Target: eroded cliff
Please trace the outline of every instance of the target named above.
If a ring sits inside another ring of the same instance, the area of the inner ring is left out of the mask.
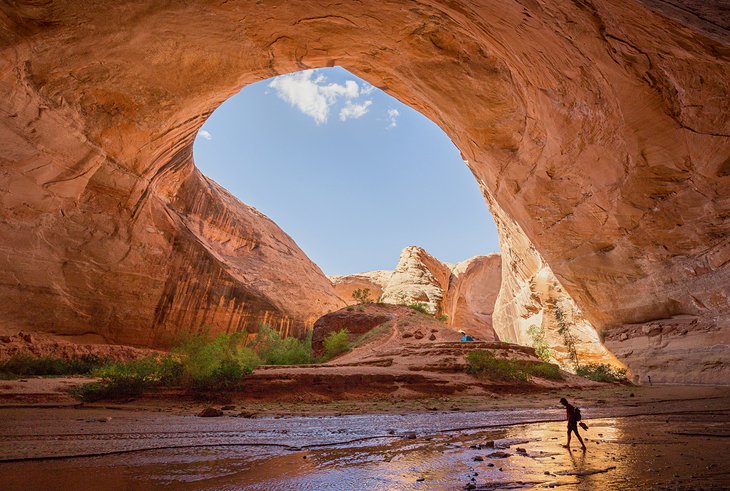
[[[90,5],[65,1],[0,4],[0,169],[0,289],[0,317],[4,323],[41,330],[98,332],[115,341],[156,344],[181,323],[195,330],[207,322],[216,330],[238,328],[262,318],[282,327],[298,325],[340,303],[324,277],[277,228],[232,200],[196,172],[189,154],[194,134],[213,109],[242,86],[267,77],[311,67],[341,65],[417,109],[437,123],[456,143],[494,209],[519,225],[521,237],[502,238],[503,253],[515,241],[532,247],[588,321],[612,340],[615,334],[642,342],[644,328],[691,318],[686,329],[662,329],[662,342],[644,353],[660,357],[671,351],[678,360],[700,367],[710,351],[715,362],[703,372],[702,380],[726,381],[730,358],[730,115],[730,60],[727,7],[723,2],[633,0],[458,2],[369,1],[336,5],[315,1],[149,3],[142,1],[100,1]],[[681,371],[682,363],[661,363],[671,380],[695,381],[697,371]],[[616,352],[640,375],[650,361],[623,348]],[[301,273],[311,284],[304,293],[288,271]]]
[[[353,290],[368,288],[371,293],[371,300],[389,304],[401,305],[422,304],[430,314],[442,316],[448,326],[462,328],[479,339],[490,341],[497,339],[492,324],[492,316],[501,281],[501,260],[499,254],[474,257],[453,265],[445,264],[418,246],[409,246],[402,251],[395,270],[383,270],[331,277],[336,290],[343,299],[355,303],[352,294]]]

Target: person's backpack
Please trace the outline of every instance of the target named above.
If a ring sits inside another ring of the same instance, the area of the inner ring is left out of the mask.
[[[574,408],[574,413],[575,421],[577,422],[581,421],[582,417],[580,409],[577,407]]]

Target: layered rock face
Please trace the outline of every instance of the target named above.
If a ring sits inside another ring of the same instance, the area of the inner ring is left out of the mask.
[[[372,299],[388,304],[406,305],[422,303],[431,314],[447,314],[446,325],[462,328],[482,340],[495,340],[496,336],[492,326],[492,315],[501,281],[501,260],[499,254],[474,257],[454,265],[443,263],[418,246],[409,246],[402,251],[395,270],[383,270],[331,277],[336,290],[343,300],[349,299],[353,304],[352,292],[357,289],[370,289]]]
[[[184,328],[236,329],[263,319],[281,326],[297,326],[340,303],[326,279],[274,225],[224,195],[194,170],[190,149],[195,133],[212,109],[246,84],[282,73],[335,64],[346,68],[424,113],[450,134],[494,208],[519,226],[519,237],[501,237],[504,254],[512,242],[530,244],[590,324],[612,339],[615,332],[644,343],[643,328],[691,319],[686,330],[662,327],[661,341],[645,353],[670,355],[682,363],[661,364],[669,379],[695,382],[697,370],[684,371],[685,363],[699,368],[711,352],[714,361],[701,380],[726,381],[730,357],[730,121],[730,41],[725,3],[718,1],[603,0],[538,2],[428,1],[410,4],[385,0],[337,4],[315,1],[149,3],[142,1],[98,1],[92,6],[64,1],[0,5],[0,249],[0,318],[4,323],[36,329],[99,332],[114,340],[156,344],[167,333]],[[621,349],[621,356],[640,377],[650,361]]]
[[[559,281],[539,253],[532,245],[516,223],[504,215],[492,201],[491,208],[496,211],[493,216],[499,233],[502,248],[503,274],[493,316],[493,327],[501,340],[531,346],[541,337],[552,350],[551,358],[567,370],[574,371],[576,367],[567,345],[566,335],[559,332],[558,311],[562,312],[568,327],[568,332],[575,349],[580,364],[606,363],[619,367],[624,367],[604,346],[597,331]]]
[[[414,246],[409,246],[403,250],[395,269],[383,291],[381,301],[385,303],[407,305],[415,303],[423,304],[430,313],[436,314],[442,311],[442,304],[444,293],[448,290],[451,273],[450,268],[421,248]]]
[[[474,330],[480,339],[493,340],[499,339],[494,331],[493,313],[500,288],[502,273],[502,260],[499,254],[491,254],[483,256],[478,256],[456,264],[452,269],[449,287],[445,294],[441,310],[448,315],[448,324]]]
[[[369,298],[374,301],[379,300],[382,296],[383,290],[387,285],[394,270],[376,270],[374,271],[345,275],[330,276],[329,278],[332,282],[338,296],[348,305],[355,305],[358,301],[353,297],[353,293],[357,290],[369,290]]]

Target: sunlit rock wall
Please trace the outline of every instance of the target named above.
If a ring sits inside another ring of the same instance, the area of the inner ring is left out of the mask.
[[[447,325],[462,328],[481,340],[495,340],[496,336],[492,327],[492,315],[501,282],[501,260],[499,254],[474,257],[456,264],[444,264],[420,247],[410,246],[402,251],[395,270],[384,270],[330,277],[339,295],[345,300],[355,303],[351,293],[357,289],[370,288],[371,299],[386,303],[400,305],[422,304],[431,314],[443,316]]]
[[[249,82],[306,68],[341,65],[427,115],[451,137],[487,195],[521,231],[587,320],[609,340],[622,333],[649,349],[616,351],[637,375],[660,368],[670,380],[726,382],[730,355],[730,67],[730,29],[726,2],[683,0],[487,1],[374,1],[333,3],[314,0],[275,0],[264,2],[148,2],[143,0],[82,2],[0,3],[0,289],[0,318],[4,323],[36,329],[99,332],[113,339],[146,343],[177,329],[175,318],[200,329],[205,317],[231,311],[227,320],[215,320],[215,329],[225,329],[242,319],[266,317],[277,325],[306,325],[306,319],[341,304],[325,277],[286,240],[263,233],[259,248],[236,252],[263,262],[247,274],[252,258],[233,265],[182,218],[208,183],[196,175],[189,153],[195,133],[216,106]],[[690,318],[688,330],[662,327],[661,341],[647,340],[643,327],[681,323]],[[277,251],[298,267],[267,266],[262,250]],[[299,266],[313,282],[311,303],[306,291],[291,286]],[[209,199],[215,217],[234,212],[221,196]],[[181,274],[181,283],[202,293],[191,295],[169,283],[171,274]],[[651,363],[669,354],[684,363]],[[684,366],[702,367],[709,358],[713,364],[701,372]],[[167,298],[193,300],[171,306]]]

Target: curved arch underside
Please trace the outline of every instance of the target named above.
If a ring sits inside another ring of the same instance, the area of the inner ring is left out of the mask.
[[[191,143],[204,120],[223,101],[248,83],[300,69],[340,65],[410,105],[440,125],[458,146],[484,192],[498,224],[504,257],[503,282],[494,319],[497,331],[523,341],[526,321],[559,297],[604,335],[607,347],[638,374],[651,374],[655,381],[720,382],[730,375],[730,115],[730,46],[727,15],[720,2],[661,2],[657,0],[567,1],[362,1],[333,5],[320,1],[211,2],[98,1],[93,7],[69,0],[0,6],[0,149],[2,217],[0,224],[0,320],[9,327],[68,333],[97,332],[115,342],[162,346],[179,331],[208,325],[214,330],[245,329],[266,321],[292,333],[342,305],[326,277],[273,222],[241,203],[194,168]]]

